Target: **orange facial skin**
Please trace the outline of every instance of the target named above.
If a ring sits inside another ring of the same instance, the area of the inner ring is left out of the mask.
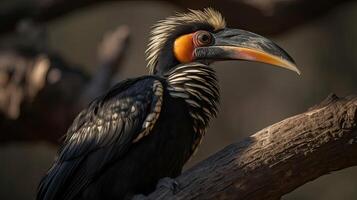
[[[189,34],[183,35],[176,39],[174,43],[173,50],[175,56],[178,61],[182,63],[188,63],[193,61],[193,54],[195,47],[193,40],[193,33]]]

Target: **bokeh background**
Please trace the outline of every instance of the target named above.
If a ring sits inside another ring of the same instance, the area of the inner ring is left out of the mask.
[[[220,114],[214,119],[198,152],[186,167],[191,166],[229,144],[240,140],[267,126],[293,115],[306,111],[310,107],[320,102],[332,92],[341,97],[357,93],[357,2],[349,1],[326,11],[323,15],[277,33],[267,33],[266,35],[288,51],[295,60],[302,72],[301,77],[293,73],[261,64],[242,62],[229,62],[215,63],[213,67],[217,70],[222,94],[221,99]],[[124,48],[125,54],[121,59],[119,68],[111,78],[115,83],[125,78],[139,76],[147,73],[144,54],[151,25],[158,20],[185,9],[185,2],[181,1],[180,6],[169,2],[151,1],[111,1],[109,2],[92,4],[49,20],[42,20],[34,26],[40,26],[42,31],[39,38],[44,44],[36,40],[26,46],[30,49],[33,44],[41,52],[51,51],[65,60],[69,69],[77,70],[89,77],[98,71],[98,46],[110,30],[115,30],[118,26],[125,25],[129,28],[130,42]],[[0,199],[34,199],[37,185],[52,162],[58,147],[56,143],[40,137],[17,139],[16,134],[21,134],[15,128],[21,129],[22,122],[16,122],[21,116],[21,110],[18,115],[9,120],[6,115],[1,115],[2,125],[18,123],[12,131],[2,128],[0,134],[16,138],[0,143]],[[334,199],[352,200],[357,199],[357,166],[326,175],[297,189],[282,198],[288,200],[313,200]],[[17,52],[18,45],[11,45],[26,38],[22,35],[21,22],[14,28],[1,32],[0,41],[6,51]],[[43,127],[43,133],[49,137],[60,129],[63,133],[63,127],[46,127],[46,121],[33,117],[32,121],[27,119],[27,127],[33,123]],[[7,9],[30,2],[25,0],[0,0],[0,16],[4,16]],[[47,103],[36,103],[37,99],[42,97],[40,92],[29,105],[20,107],[29,110],[39,107]],[[64,89],[73,90],[71,79],[66,79]],[[68,107],[63,106],[58,108],[60,118]],[[26,129],[30,134],[37,135],[37,130]],[[45,109],[53,109],[57,104],[51,104]],[[29,116],[35,116],[36,110],[30,112]],[[244,23],[249,24],[250,18],[246,18]],[[69,95],[68,99],[80,97]],[[240,7],[236,7],[236,12],[240,13]],[[4,62],[0,54],[0,65]],[[195,5],[195,7],[205,7],[205,5]],[[305,18],[303,10],[300,18]],[[266,0],[267,5],[273,1]],[[50,92],[45,95],[55,95]],[[68,105],[73,101],[67,100]],[[228,19],[228,26],[232,23]],[[37,106],[31,106],[33,102]],[[22,64],[27,65],[29,61]],[[70,122],[72,119],[65,119]],[[250,17],[254,18],[254,13]]]

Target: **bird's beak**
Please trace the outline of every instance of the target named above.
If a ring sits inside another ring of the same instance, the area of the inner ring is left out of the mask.
[[[261,36],[247,31],[236,29],[225,29],[214,34],[214,39],[213,44],[207,47],[201,47],[195,49],[195,57],[198,59],[206,59],[210,61],[227,60],[242,60],[260,62],[265,63],[284,68],[294,71],[299,74],[301,74],[295,63],[293,59],[281,48],[272,41]]]

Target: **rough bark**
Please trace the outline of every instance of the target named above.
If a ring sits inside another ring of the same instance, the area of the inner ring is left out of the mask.
[[[268,35],[282,33],[301,24],[308,22],[318,17],[327,13],[333,8],[339,5],[353,0],[317,0],[313,1],[307,0],[227,0],[214,1],[198,0],[193,1],[177,0],[170,0],[168,2],[178,5],[182,8],[201,8],[209,6],[213,7],[221,11],[225,16],[231,26],[243,28],[262,34]],[[63,15],[69,12],[91,5],[104,2],[103,0],[53,0],[49,1],[45,0],[29,0],[19,2],[15,1],[11,2],[0,3],[0,32],[5,32],[13,29],[20,20],[24,18],[31,18],[37,21],[46,21]],[[114,0],[104,0],[107,1],[116,1]]]
[[[195,199],[229,199],[252,200],[257,199],[276,200],[300,186],[325,174],[352,166],[357,165],[357,97],[339,98],[331,94],[325,101],[306,112],[289,118],[268,127],[256,133],[243,141],[230,145],[184,173],[176,179],[180,187],[174,194],[165,187],[160,187],[148,197],[157,200],[164,199],[186,200]]]

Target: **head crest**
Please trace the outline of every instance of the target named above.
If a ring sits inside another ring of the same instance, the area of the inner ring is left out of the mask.
[[[190,10],[186,13],[177,13],[176,15],[172,16],[160,21],[152,27],[151,35],[146,53],[147,66],[151,74],[153,73],[156,65],[157,64],[160,51],[164,46],[169,38],[173,30],[180,26],[195,23],[202,23],[207,24],[211,26],[216,30],[225,28],[226,24],[225,20],[219,12],[211,8],[207,8],[203,10]]]

